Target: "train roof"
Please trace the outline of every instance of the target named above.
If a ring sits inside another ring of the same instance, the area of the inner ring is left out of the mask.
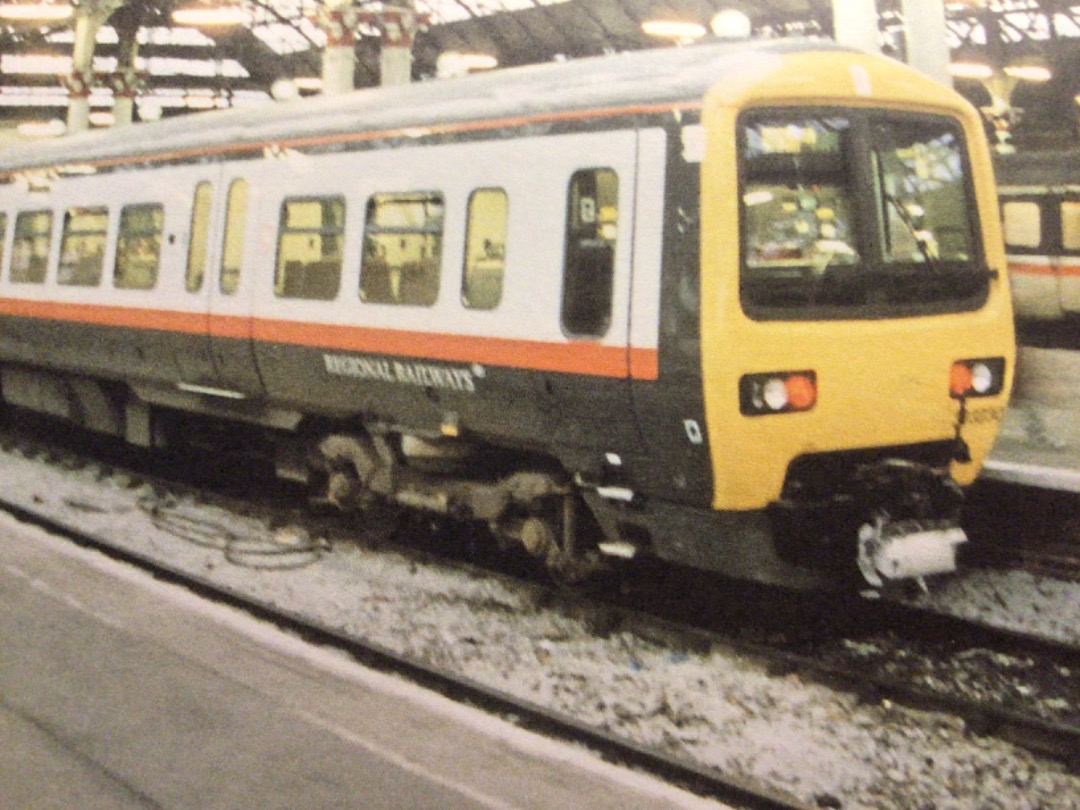
[[[814,50],[853,51],[828,40],[788,40],[710,43],[681,48],[660,49],[501,70],[454,79],[430,80],[403,86],[366,89],[335,96],[308,98],[256,107],[204,113],[21,144],[0,152],[0,174],[79,163],[107,164],[163,157],[191,157],[227,146],[297,143],[363,131],[408,133],[409,129],[505,119],[518,121],[557,113],[610,108],[646,109],[651,105],[699,102],[706,90],[728,73],[770,68],[785,53]]]
[[[1063,150],[1047,150],[1006,154],[996,154],[994,158],[995,176],[999,186],[1007,187],[1030,186],[1047,186],[1056,187],[1080,184],[1080,149],[1065,149]]]

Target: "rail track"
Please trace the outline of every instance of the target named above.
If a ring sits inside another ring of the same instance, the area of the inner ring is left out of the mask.
[[[704,607],[684,599],[689,590],[683,583],[666,595],[627,572],[620,590],[586,594],[551,591],[531,597],[568,614],[586,615],[597,634],[629,633],[660,641],[675,650],[723,647],[755,658],[773,673],[792,673],[849,691],[874,702],[892,702],[960,717],[971,734],[994,736],[1079,769],[1080,745],[1080,650],[1069,644],[979,625],[890,602],[820,600],[818,614],[803,601],[789,602],[776,592],[766,595],[780,606],[771,621],[747,621],[746,605],[764,597],[746,594]],[[93,502],[65,502],[69,516],[58,520],[44,504],[23,501],[3,503],[21,516],[204,593],[239,606],[322,643],[333,643],[370,665],[399,672],[458,699],[476,703],[538,730],[586,744],[608,756],[739,807],[811,807],[740,777],[727,777],[684,757],[636,743],[558,711],[491,687],[454,671],[281,608],[224,583],[212,572],[194,573],[162,563],[154,554],[111,541],[108,531],[83,532],[70,513],[101,517],[108,510]],[[344,529],[333,519],[310,516],[303,532],[280,532],[269,542],[223,530],[217,522],[170,506],[185,484],[147,478],[145,473],[107,473],[102,478],[119,476],[160,496],[143,500],[143,511],[153,524],[186,541],[221,551],[225,559],[250,568],[284,568],[303,565],[333,550],[327,536]],[[278,500],[267,525],[292,526],[296,505]],[[957,689],[948,679],[959,671],[950,661],[954,658],[980,660],[977,674],[965,667],[965,688]],[[71,454],[29,451],[49,463],[78,467],[87,462]],[[216,495],[214,502],[243,516],[251,513],[248,502]],[[1033,688],[1016,662],[1040,661],[1039,687]],[[1011,684],[1003,691],[972,684],[972,678]],[[842,625],[824,620],[827,613],[849,617]],[[717,632],[717,623],[738,628],[737,632]],[[502,576],[479,570],[476,577]],[[817,806],[834,806],[826,796]],[[913,646],[928,648],[913,657]],[[540,587],[533,581],[522,586],[534,590]],[[740,621],[730,621],[742,605]]]

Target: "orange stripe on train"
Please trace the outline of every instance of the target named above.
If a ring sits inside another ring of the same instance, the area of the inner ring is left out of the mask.
[[[658,351],[652,348],[608,346],[589,341],[558,343],[336,325],[155,309],[7,299],[0,299],[0,315],[113,327],[162,331],[191,335],[208,334],[218,337],[383,355],[395,355],[456,362],[472,362],[497,366],[618,378],[630,375],[637,379],[656,380],[659,373]]]

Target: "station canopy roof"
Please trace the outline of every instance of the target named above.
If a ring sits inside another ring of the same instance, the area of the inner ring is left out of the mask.
[[[71,0],[84,11],[96,7],[105,21],[97,34],[94,69],[102,80],[91,95],[91,111],[106,119],[114,101],[105,77],[117,71],[125,39],[134,37],[140,85],[138,107],[141,118],[266,102],[273,91],[315,93],[327,37],[325,22],[328,3],[315,0]],[[680,44],[678,36],[660,37],[646,32],[646,22],[660,20],[695,24],[705,36],[717,13],[734,10],[744,13],[755,36],[833,36],[833,0],[445,0],[355,2],[349,8],[365,13],[410,6],[424,21],[413,42],[413,79],[431,79],[453,62],[445,54],[483,55],[502,67]],[[1047,64],[1053,78],[1037,90],[1022,87],[1016,94],[1037,118],[1045,106],[1050,118],[1073,120],[1080,86],[1080,0],[1073,6],[1066,0],[946,0],[947,39],[954,58]],[[75,36],[71,20],[16,19],[4,14],[6,5],[58,7],[70,0],[0,0],[0,127],[31,120],[64,119],[68,99],[64,79],[70,73]],[[357,26],[355,86],[378,85],[380,36],[376,25],[364,21]],[[877,0],[882,48],[902,57],[904,46],[903,0]],[[177,26],[174,11],[225,3],[239,13],[239,23],[228,26]],[[960,79],[957,86],[977,103],[989,102],[980,82]]]

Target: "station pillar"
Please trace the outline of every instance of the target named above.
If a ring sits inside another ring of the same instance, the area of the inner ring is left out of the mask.
[[[106,84],[113,90],[114,106],[114,126],[126,126],[133,122],[135,99],[143,85],[143,75],[136,70],[136,61],[138,49],[138,32],[141,26],[141,7],[127,5],[117,11],[112,18],[112,23],[118,34],[118,51],[117,70],[106,77]]]
[[[122,4],[122,0],[85,0],[75,8],[74,40],[71,72],[63,80],[68,92],[69,100],[67,120],[67,132],[72,133],[86,130],[89,125],[90,96],[95,84],[93,61],[98,30],[104,21]]]
[[[839,43],[865,51],[876,53],[881,51],[877,8],[874,0],[832,0],[834,38]]]
[[[952,86],[952,78],[949,72],[950,52],[947,41],[946,15],[943,0],[902,0],[902,13],[905,21],[907,61],[911,66],[927,74],[948,86]]]
[[[330,3],[319,7],[317,22],[326,36],[326,45],[322,58],[322,93],[328,95],[346,93],[354,88],[356,28],[359,21],[359,12],[346,2]]]
[[[429,20],[427,15],[416,12],[411,4],[387,4],[379,10],[360,12],[360,21],[372,25],[379,31],[381,40],[380,63],[380,84],[384,86],[410,84],[412,74],[412,47],[415,34],[425,28]]]

